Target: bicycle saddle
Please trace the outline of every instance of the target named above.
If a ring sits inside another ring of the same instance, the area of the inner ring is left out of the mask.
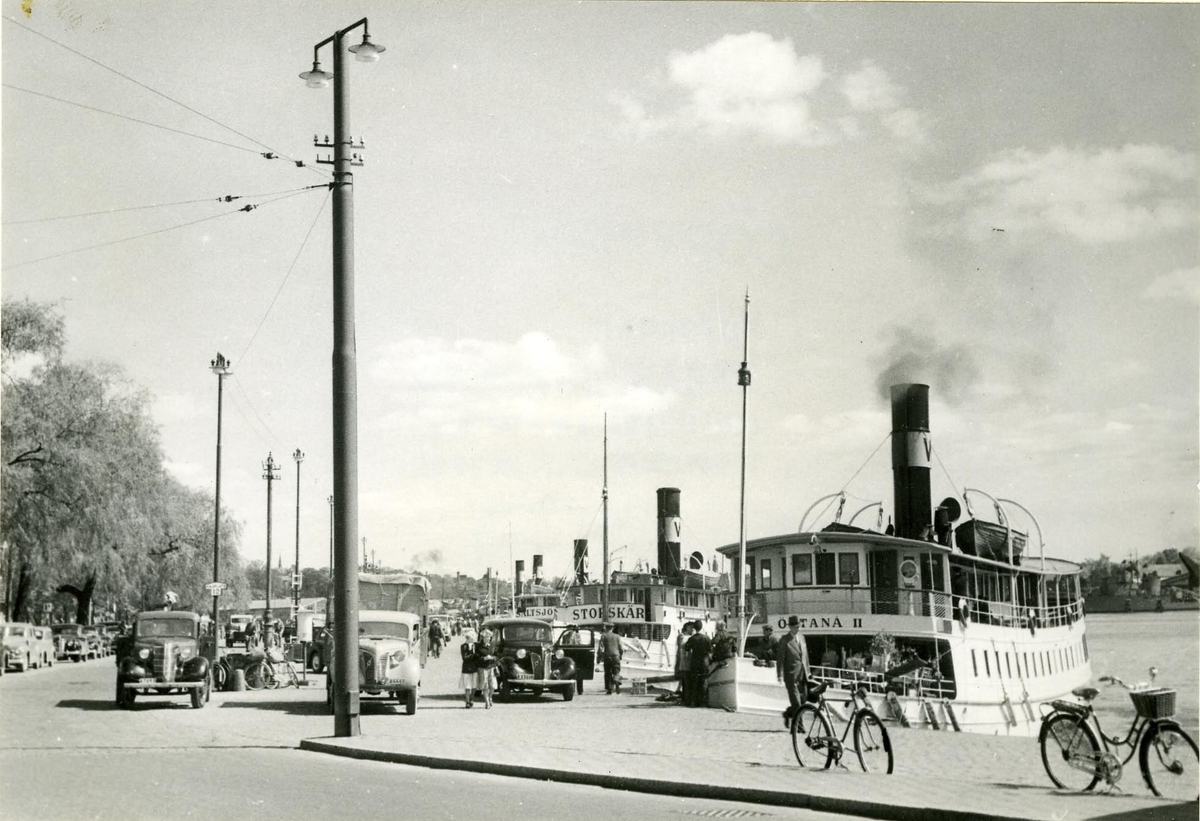
[[[808,701],[816,701],[828,688],[828,682],[822,682],[819,684],[810,684],[807,689],[806,697]]]
[[[1092,687],[1080,687],[1072,690],[1073,695],[1085,701],[1091,701],[1099,694],[1099,690]]]

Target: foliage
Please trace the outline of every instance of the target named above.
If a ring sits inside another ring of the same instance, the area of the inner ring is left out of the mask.
[[[885,631],[879,631],[872,637],[869,645],[869,649],[873,657],[893,657],[896,653],[896,642],[893,636],[889,633]]]

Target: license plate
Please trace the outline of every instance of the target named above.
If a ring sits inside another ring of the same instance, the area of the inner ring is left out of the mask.
[[[156,684],[156,679],[152,677],[144,677],[139,679],[139,684]]]

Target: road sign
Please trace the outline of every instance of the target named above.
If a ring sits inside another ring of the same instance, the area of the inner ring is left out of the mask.
[[[213,582],[205,585],[206,592],[215,597],[221,596],[222,591],[228,586],[224,583],[218,582]]]
[[[45,602],[42,606],[42,611],[45,613],[49,613],[53,612],[53,603],[49,602]]]
[[[301,589],[302,585],[302,573],[297,573],[292,575],[292,588],[297,590]]]

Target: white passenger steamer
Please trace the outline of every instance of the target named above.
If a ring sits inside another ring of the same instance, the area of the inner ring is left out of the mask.
[[[954,527],[963,507],[952,496],[931,512],[928,386],[908,384],[892,386],[892,437],[895,531],[879,532],[839,523],[789,534],[746,541],[744,573],[738,566],[741,542],[718,549],[733,561],[735,585],[745,579],[747,635],[742,656],[714,672],[709,681],[709,704],[740,712],[778,714],[787,706],[787,696],[773,668],[753,656],[764,655],[760,636],[764,623],[786,633],[789,615],[799,616],[814,675],[830,683],[833,699],[861,685],[880,716],[909,726],[994,734],[1035,735],[1040,721],[1038,705],[1068,694],[1091,679],[1077,564],[1027,553],[1027,534],[1014,530],[1008,516],[1017,509],[1036,522],[1020,504],[968,489],[962,494],[970,518]],[[986,500],[994,507],[999,524],[973,518],[972,503]]]

